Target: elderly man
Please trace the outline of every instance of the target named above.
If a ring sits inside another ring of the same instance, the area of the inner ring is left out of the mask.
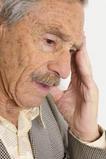
[[[106,151],[105,132],[97,123],[98,91],[95,83],[93,79],[90,65],[85,46],[85,39],[83,31],[84,15],[84,0],[1,0],[0,11],[0,159],[106,159]],[[64,79],[69,75],[71,69],[71,81],[67,90],[63,92],[59,91],[58,87],[61,78]]]

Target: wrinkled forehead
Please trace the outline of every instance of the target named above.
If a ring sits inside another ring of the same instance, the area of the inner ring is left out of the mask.
[[[47,1],[42,0],[41,3],[37,3],[39,4],[35,7],[36,8],[32,7],[29,13],[26,17],[27,21],[29,21],[29,22],[33,27],[38,24],[38,27],[42,26],[41,27],[46,30],[46,29],[53,30],[58,32],[60,29],[60,31],[70,35],[73,33],[74,33],[74,36],[79,36],[83,30],[84,16],[84,11],[83,4],[82,6],[79,2],[67,3],[67,1],[63,0],[59,1],[55,0],[45,0]]]
[[[67,3],[67,1],[63,0],[59,1],[55,0],[43,0],[37,4],[37,6],[31,8],[25,19],[29,22],[29,24],[33,25],[38,24],[44,24],[44,26],[48,25],[49,26],[54,26],[61,29],[63,28],[67,30],[69,29],[69,30],[73,29],[73,27],[74,25],[77,30],[79,29],[80,31],[83,27],[84,18],[83,7],[80,3],[77,2],[73,3]]]
[[[30,10],[29,14],[31,19],[33,18],[33,22],[34,21],[38,19],[42,21],[46,21],[45,20],[48,22],[53,20],[54,22],[59,20],[63,22],[64,24],[64,19],[70,22],[70,24],[73,19],[73,23],[75,21],[79,21],[80,19],[80,23],[82,22],[83,24],[83,17],[84,13],[83,11],[84,9],[82,4],[78,2],[74,1],[76,2],[71,3],[71,1],[69,4],[69,0],[67,3],[67,0],[59,0],[61,1],[55,0],[42,0],[41,2],[37,3],[37,5],[32,7]]]
[[[39,0],[38,3],[34,4],[28,11],[28,12],[20,21],[20,22],[18,21],[15,26],[15,28],[13,24],[9,27],[13,26],[12,29],[16,35],[16,31],[17,29],[17,34],[19,34],[23,33],[28,34],[28,30],[30,34],[30,31],[35,31],[39,32],[41,30],[48,32],[48,31],[52,33],[63,37],[63,35],[65,35],[64,37],[68,37],[69,41],[73,40],[73,44],[75,42],[81,41],[81,35],[83,31],[83,22],[84,16],[83,9],[84,9],[82,4],[78,2],[69,3],[69,1],[67,0],[59,0],[61,1],[55,0]]]
[[[67,12],[69,9],[69,7],[76,3],[80,6],[80,10],[82,8],[83,10],[84,6],[81,0],[59,0],[61,1],[55,0],[27,0],[29,1],[23,0],[10,0],[6,1],[4,0],[0,0],[0,18],[8,24],[12,24],[16,23],[21,20],[24,16],[26,16],[30,9],[34,8],[33,12],[35,12],[35,13],[39,10],[41,11],[42,9],[42,14],[46,12],[53,12],[54,16],[58,13],[60,16],[61,12],[65,14],[63,16],[67,14]],[[71,7],[71,11],[68,15],[74,11],[75,11],[75,7],[73,11],[72,7]],[[78,13],[79,15],[79,11],[80,11],[79,9]],[[55,12],[54,10],[55,8]]]

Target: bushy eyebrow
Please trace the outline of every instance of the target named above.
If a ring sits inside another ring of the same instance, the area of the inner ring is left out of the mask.
[[[71,39],[71,37],[63,32],[62,30],[56,27],[49,27],[46,29],[44,30],[47,31],[47,32],[55,35],[62,39],[64,41],[70,41]]]
[[[71,35],[66,34],[64,30],[63,32],[63,28],[59,26],[50,25],[52,26],[45,24],[39,23],[40,26],[42,26],[42,30],[41,28],[42,32],[44,32],[55,35],[57,36],[65,42],[69,42],[70,44],[70,50],[77,51],[79,51],[82,46],[83,42],[82,42],[79,44],[73,43]]]

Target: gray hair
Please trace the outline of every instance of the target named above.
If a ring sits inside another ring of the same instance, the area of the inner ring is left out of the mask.
[[[30,6],[33,6],[33,2],[34,3],[38,1],[40,0],[0,0],[1,2],[0,17],[1,20],[2,18],[2,21],[6,22],[7,25],[15,23],[22,19],[22,17],[23,17],[28,13],[28,9],[32,7]],[[79,0],[80,2],[80,3],[84,4],[86,0]],[[2,23],[1,21],[0,23]]]
[[[27,14],[28,10],[31,6],[33,6],[32,2],[33,3],[34,3],[38,0],[2,0],[2,7],[0,12],[0,16],[8,25],[14,23],[15,23],[21,19]]]

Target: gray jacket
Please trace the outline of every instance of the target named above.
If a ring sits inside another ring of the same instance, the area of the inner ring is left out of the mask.
[[[45,126],[45,129],[41,124],[40,119],[39,117],[34,120],[33,121],[32,127],[29,133],[29,138],[31,143],[34,159],[106,159],[106,150],[101,149],[97,148],[90,147],[84,144],[83,144],[71,135],[68,131],[68,126],[61,115],[58,111],[56,106],[51,95],[49,94],[44,100],[44,101],[42,105],[42,115]],[[1,140],[0,141],[0,159],[11,159],[6,149]]]

